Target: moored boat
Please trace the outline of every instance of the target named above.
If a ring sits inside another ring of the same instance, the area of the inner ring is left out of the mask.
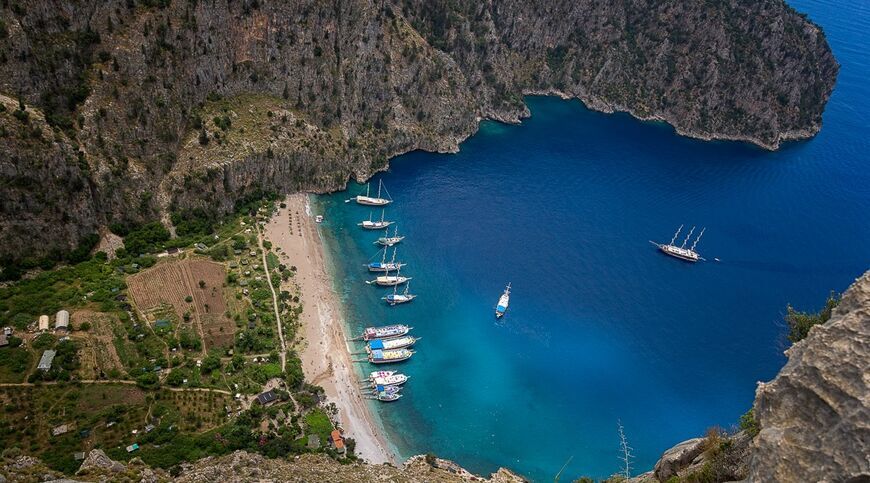
[[[375,284],[379,286],[393,286],[400,285],[409,281],[412,277],[406,277],[399,275],[392,276],[390,275],[384,275],[376,278],[375,280],[365,282],[368,284]]]
[[[369,342],[368,345],[367,350],[389,350],[407,348],[413,346],[419,339],[412,336],[404,336],[402,337],[384,340],[382,339],[376,339]]]
[[[394,285],[394,292],[381,298],[387,303],[392,306],[409,302],[413,301],[418,295],[408,293],[410,284],[409,281],[405,286],[404,293],[398,293],[397,290],[398,285]]]
[[[370,272],[382,272],[397,271],[407,264],[396,262],[396,249],[394,248],[392,259],[389,263],[386,260],[386,254],[388,247],[385,246],[382,251],[383,253],[382,258],[380,262],[371,262],[366,265]]]
[[[374,327],[367,327],[364,331],[362,336],[363,340],[368,341],[376,339],[387,339],[404,336],[409,333],[412,328],[409,326],[402,324],[393,324],[393,325]]]
[[[510,299],[511,287],[511,283],[508,284],[502,295],[500,297],[495,310],[495,315],[497,319],[503,317],[508,308]]]
[[[675,245],[678,236],[684,225],[681,225],[678,229],[669,243],[660,243],[649,241],[654,245],[663,253],[669,256],[693,263],[702,260],[706,260],[694,250],[705,231],[705,228],[702,228],[701,232],[688,249],[686,245],[690,239],[694,231],[694,225],[680,246]]]
[[[388,230],[385,230],[385,236],[378,238],[374,243],[386,247],[391,247],[400,242],[406,237],[404,236],[399,236],[397,232],[399,227],[395,227],[394,234],[391,238],[388,234]]]
[[[376,197],[370,197],[370,184],[367,184],[366,196],[361,195],[351,198],[359,204],[369,206],[385,206],[393,202],[389,197],[389,194],[387,193],[388,198],[381,198],[381,191],[387,191],[383,186],[383,182],[379,181],[378,193]]]
[[[369,362],[375,364],[392,363],[404,361],[410,358],[414,352],[408,349],[397,349],[393,350],[371,350],[368,356]]]
[[[380,392],[376,394],[375,399],[382,402],[392,402],[396,401],[402,397],[402,395],[397,393],[390,393]]]
[[[384,210],[382,210],[381,220],[372,220],[370,212],[370,220],[365,220],[357,224],[364,229],[370,230],[374,230],[385,229],[394,223],[393,221],[386,221],[384,218]]]
[[[397,374],[397,371],[374,371],[370,373],[369,380],[373,382],[376,378],[380,378],[387,377],[392,375]]]
[[[402,387],[395,385],[376,385],[373,389],[374,394],[397,394],[402,391]]]
[[[370,379],[371,383],[376,386],[376,385],[380,385],[384,386],[389,385],[399,386],[404,384],[409,380],[409,376],[402,374],[398,373],[394,373],[389,375],[374,377]],[[390,372],[389,370],[384,372]]]

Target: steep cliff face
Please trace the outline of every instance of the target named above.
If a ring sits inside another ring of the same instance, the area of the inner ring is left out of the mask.
[[[867,272],[847,291],[829,321],[812,329],[807,338],[791,347],[787,353],[789,361],[772,382],[759,385],[756,394],[755,410],[761,430],[755,439],[750,462],[750,480],[756,481],[867,481],[870,477],[870,272]]]
[[[716,445],[710,445],[710,436],[685,441],[666,451],[653,470],[631,480],[637,483],[678,481],[821,482],[862,482],[870,480],[870,270],[847,289],[829,321],[813,327],[806,338],[792,346],[787,352],[789,360],[773,381],[758,384],[754,412],[760,431],[753,439],[742,431],[734,435],[714,438]],[[719,449],[711,452],[711,446]]]
[[[528,114],[521,95],[528,93],[551,93],[580,98],[595,110],[626,110],[639,117],[670,121],[681,133],[704,138],[744,139],[774,149],[783,140],[811,136],[821,127],[821,114],[833,86],[838,68],[821,31],[779,0],[694,2],[631,0],[617,2],[509,0],[469,2],[401,0],[326,2],[118,0],[7,2],[0,9],[0,92],[40,108],[57,133],[79,148],[92,189],[93,209],[68,220],[82,231],[93,224],[151,219],[170,209],[202,208],[224,212],[238,199],[265,190],[331,190],[343,187],[349,177],[361,179],[386,166],[389,157],[412,150],[455,151],[483,117],[513,122]],[[0,238],[0,255],[16,253],[24,239]],[[43,210],[61,210],[50,199],[26,209],[35,220]],[[69,246],[50,223],[47,237],[57,241],[36,251]],[[10,233],[13,219],[4,213],[2,234]],[[13,160],[27,154],[12,143]],[[16,169],[32,161],[15,161]]]

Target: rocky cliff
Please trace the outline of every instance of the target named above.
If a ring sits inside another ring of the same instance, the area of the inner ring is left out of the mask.
[[[808,336],[787,350],[788,362],[773,381],[759,385],[756,392],[755,411],[761,430],[753,443],[750,464],[750,480],[755,481],[870,481],[870,272],[867,272],[850,287],[827,323],[813,327]]]
[[[525,483],[524,479],[503,468],[486,478],[475,476],[449,461],[439,459],[431,464],[422,456],[411,458],[400,469],[389,465],[341,464],[322,454],[305,454],[291,459],[267,459],[260,455],[240,451],[221,457],[209,457],[193,463],[182,465],[171,475],[162,470],[150,468],[135,457],[126,465],[110,459],[100,450],[91,450],[73,479],[66,479],[63,475],[49,469],[38,459],[26,456],[11,457],[0,466],[0,482],[61,481],[73,483],[78,482],[134,481],[142,483],[151,483],[175,481],[179,483],[244,482],[293,482],[304,483],[328,481],[338,483],[412,483],[419,482],[442,483],[459,483],[473,481],[484,483]]]
[[[41,137],[3,136],[4,157],[0,160],[0,256],[43,255],[53,249],[68,249],[97,225],[153,219],[171,210],[204,209],[215,214],[225,212],[238,200],[266,191],[332,190],[384,168],[390,157],[412,150],[455,151],[483,117],[514,123],[528,114],[522,95],[544,92],[582,99],[592,109],[628,111],[640,118],[665,120],[683,134],[697,137],[746,140],[774,150],[784,140],[809,137],[820,129],[822,112],[839,70],[821,30],[780,0],[708,0],[696,2],[639,0],[602,1],[494,0],[473,3],[444,0],[314,1],[228,0],[3,0],[0,7],[0,93],[25,104],[28,112],[47,121]],[[18,122],[12,109],[1,114],[4,124]]]
[[[717,433],[683,442],[665,452],[653,471],[631,480],[635,482],[697,481],[719,482],[741,480],[752,482],[870,482],[870,270],[847,290],[828,322],[812,327],[808,336],[787,350],[788,362],[772,382],[758,384],[754,412],[760,432],[752,438],[742,431],[730,436]]]

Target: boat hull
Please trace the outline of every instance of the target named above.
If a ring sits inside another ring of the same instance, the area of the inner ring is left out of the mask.
[[[365,329],[362,337],[364,341],[369,341],[377,339],[387,340],[402,337],[410,333],[411,327],[405,325],[399,324],[400,325],[392,326],[374,327]]]
[[[697,254],[694,254],[694,252],[682,253],[682,251],[677,251],[668,247],[667,245],[660,245],[659,250],[663,253],[671,257],[679,259],[687,262],[694,263],[698,262],[700,258]]]
[[[410,302],[414,300],[417,296],[402,296],[404,295],[394,296],[390,295],[382,298],[391,306]]]
[[[382,230],[388,227],[394,223],[392,222],[382,222],[384,223],[376,222],[365,222],[365,221],[357,225],[367,230]]]
[[[379,286],[394,286],[403,284],[410,280],[410,278],[402,277],[378,277],[375,283]]]
[[[374,263],[367,266],[370,272],[391,272],[396,271],[405,266],[405,264],[386,264]]]
[[[380,198],[375,198],[364,196],[357,196],[355,200],[358,204],[368,206],[385,206],[391,203],[391,200]]]

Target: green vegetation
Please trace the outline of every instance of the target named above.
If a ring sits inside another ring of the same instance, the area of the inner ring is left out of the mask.
[[[314,410],[305,415],[305,420],[307,428],[309,434],[316,434],[320,437],[320,441],[325,442],[329,439],[333,426],[327,415],[320,410]]]
[[[30,351],[19,347],[13,348],[6,348],[0,349],[0,382],[5,383],[18,383],[23,382],[27,371],[33,364],[33,358]]]
[[[785,320],[789,328],[788,338],[790,342],[795,343],[801,341],[808,335],[811,328],[815,325],[827,322],[830,318],[833,310],[840,302],[840,298],[832,292],[829,296],[823,309],[816,313],[808,313],[796,311],[790,304],[787,308],[787,313],[785,316]]]
[[[105,263],[95,259],[47,272],[43,272],[34,277],[0,289],[0,318],[10,320],[16,328],[22,329],[29,323],[36,320],[40,314],[53,314],[59,310],[79,307],[89,304],[96,304],[101,311],[108,312],[117,310],[115,295],[120,291],[125,289],[124,281],[111,264]]]
[[[748,435],[753,438],[760,432],[760,426],[755,416],[754,412],[754,408],[750,408],[747,412],[742,415],[739,420],[739,428],[745,432]]]

